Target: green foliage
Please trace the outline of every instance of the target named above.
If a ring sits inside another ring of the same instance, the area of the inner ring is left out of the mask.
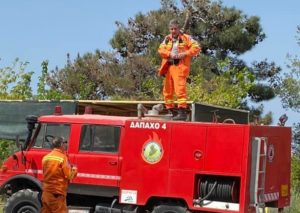
[[[76,60],[72,63],[68,54],[67,64],[64,68],[60,70],[57,68],[49,73],[47,79],[47,83],[49,86],[49,94],[54,95],[59,99],[63,98],[78,99],[93,99],[92,95],[98,92],[96,84],[98,79],[97,72],[99,68],[97,65],[99,58],[95,55],[88,53],[83,56],[84,57],[77,56]]]
[[[240,107],[245,97],[246,99],[248,90],[253,86],[254,78],[253,74],[248,70],[244,68],[240,70],[235,67],[231,67],[231,62],[228,58],[226,60],[218,62],[218,69],[222,71],[222,75],[214,75],[209,79],[205,79],[202,73],[201,73],[190,78],[192,81],[188,88],[189,99],[206,103],[219,105],[236,108]]]
[[[292,186],[293,190],[297,193],[300,193],[300,161],[298,157],[294,156],[292,156],[291,171],[292,169]]]
[[[42,71],[40,76],[39,79],[37,86],[38,86],[37,91],[37,99],[39,100],[43,100],[47,99],[47,92],[45,86],[46,88],[46,79],[48,72],[48,61],[46,60],[47,61],[43,61],[41,65],[42,67]]]
[[[289,71],[285,73],[284,77],[280,83],[281,83],[280,87],[277,92],[278,92],[282,100],[283,105],[285,108],[289,108],[295,111],[300,112],[300,61],[298,57],[296,56],[288,55],[287,58],[289,63],[288,63],[287,67]],[[298,26],[297,37],[298,44],[300,47],[300,26]]]
[[[288,108],[293,110],[297,112],[300,112],[300,59],[296,56],[294,56],[288,55],[287,60],[288,58],[288,64],[287,66],[288,70],[284,75],[280,82],[280,87],[278,87],[277,91],[281,99],[284,108]],[[293,150],[299,157],[300,133],[300,122],[296,123],[298,124],[294,124],[293,135]],[[300,26],[298,26],[297,37],[298,44],[300,47]]]
[[[0,68],[0,99],[21,100],[31,99],[32,97],[32,90],[30,85],[33,72],[26,72],[27,65],[30,63],[26,62],[22,62],[17,58],[16,58],[11,67]]]
[[[300,158],[300,123],[298,123],[293,126],[292,143],[292,148],[293,154],[299,158]]]
[[[70,98],[70,97],[63,94],[64,93],[56,89],[48,88],[47,85],[47,81],[49,77],[48,68],[48,61],[46,60],[44,61],[43,61],[41,65],[42,67],[42,72],[37,85],[38,86],[37,91],[37,95],[35,98],[39,100],[55,100],[66,99]]]
[[[289,108],[294,110],[300,112],[300,60],[296,58],[289,58],[291,63],[289,66],[291,69],[289,73],[286,73],[282,82],[280,90],[280,96],[282,99],[283,106],[286,108]]]
[[[300,163],[299,158],[298,158],[294,156],[293,155],[291,164],[292,172],[292,180],[291,199],[290,206],[286,208],[285,207],[283,213],[300,213],[300,192]],[[275,208],[270,208],[268,212],[273,213],[277,213],[279,209]]]
[[[151,96],[153,96],[152,100],[161,100],[162,98],[162,80],[164,79],[160,78],[161,79],[153,78],[149,78],[149,77],[143,81],[143,88],[145,88],[145,96],[147,96],[148,96],[149,99],[149,94],[151,94]],[[145,98],[146,100],[147,98],[145,97]]]
[[[0,139],[0,165],[2,164],[3,160],[4,160],[11,154],[12,142],[13,141],[8,140]]]
[[[50,73],[47,81],[51,90],[56,91],[60,91],[63,95],[71,97],[73,99],[106,99],[116,97],[122,97],[125,99],[129,99],[134,98],[138,99],[142,97],[153,97],[153,93],[152,89],[144,87],[143,86],[144,81],[152,77],[155,72],[151,63],[143,56],[134,56],[121,60],[117,59],[116,55],[112,53],[102,52],[97,51],[94,53],[88,53],[82,56],[78,55],[76,59],[72,62],[68,57],[68,64],[62,69],[56,69]]]
[[[284,210],[285,213],[300,213],[300,196],[299,192],[294,192],[296,191],[292,190],[292,194],[290,207]]]
[[[300,161],[299,156],[293,155],[291,160],[291,180],[292,188],[291,193],[292,191],[292,196],[290,208],[289,208],[284,212],[291,213],[299,213],[300,211]]]
[[[298,193],[293,190],[291,192],[291,197],[290,206],[285,208],[284,209],[283,213],[300,213],[300,194]],[[278,213],[278,209],[276,208],[269,208],[267,212],[272,213]]]

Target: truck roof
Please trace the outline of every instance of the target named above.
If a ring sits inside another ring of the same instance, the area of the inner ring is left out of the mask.
[[[49,100],[27,101],[17,100],[0,100],[0,138],[3,139],[15,140],[16,135],[25,140],[27,136],[27,130],[25,118],[29,115],[39,116],[52,115],[55,107],[60,106],[62,109],[62,114],[67,115],[84,114],[86,107],[92,108],[93,118],[91,119],[98,119],[95,114],[105,116],[105,115],[118,116],[122,116],[123,118],[118,117],[114,118],[109,117],[110,121],[107,124],[123,125],[128,118],[136,119],[138,116],[138,107],[141,103],[147,110],[151,110],[154,105],[163,104],[163,101],[140,101],[96,100],[59,100],[55,101]],[[190,116],[190,121],[212,122],[215,116],[219,122],[223,122],[224,120],[229,118],[234,120],[238,124],[249,124],[249,112],[244,110],[228,108],[189,101],[188,106],[191,111]],[[166,108],[165,110],[159,114],[167,114]],[[87,117],[83,117],[82,120],[87,119]],[[101,117],[101,119],[105,119],[105,117]],[[59,117],[55,117],[56,120]]]
[[[52,115],[40,116],[38,120],[41,122],[50,122],[59,123],[57,122],[66,123],[93,123],[97,124],[102,123],[100,124],[117,125],[121,126],[125,125],[125,121],[133,118],[132,117],[116,116],[99,115],[93,114],[84,114],[82,115]]]

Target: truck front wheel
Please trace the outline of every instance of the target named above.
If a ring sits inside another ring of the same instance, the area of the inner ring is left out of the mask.
[[[165,205],[160,205],[155,207],[152,212],[153,213],[189,213],[189,212],[185,207],[172,205],[164,204]]]
[[[41,205],[38,196],[38,192],[30,190],[31,189],[25,189],[18,191],[15,193],[10,197],[8,199],[4,207],[4,213],[37,213],[40,211]]]

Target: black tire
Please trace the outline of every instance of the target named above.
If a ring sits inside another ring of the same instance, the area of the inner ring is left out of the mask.
[[[18,191],[15,193],[10,197],[8,199],[4,207],[4,213],[39,213],[40,211],[41,205],[39,199],[39,194],[37,191],[33,191],[29,189],[25,189]]]
[[[154,208],[152,212],[153,213],[188,213],[191,212],[187,210],[187,208],[181,206],[177,206],[173,205],[163,204],[164,205],[160,205],[155,207]]]

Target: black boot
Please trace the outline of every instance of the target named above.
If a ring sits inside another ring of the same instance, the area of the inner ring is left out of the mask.
[[[185,108],[179,108],[178,113],[174,118],[173,116],[173,120],[175,120],[186,121],[187,119],[187,112]]]
[[[172,108],[168,109],[168,114],[171,115],[172,115],[172,117],[176,116],[178,113],[176,109]]]

